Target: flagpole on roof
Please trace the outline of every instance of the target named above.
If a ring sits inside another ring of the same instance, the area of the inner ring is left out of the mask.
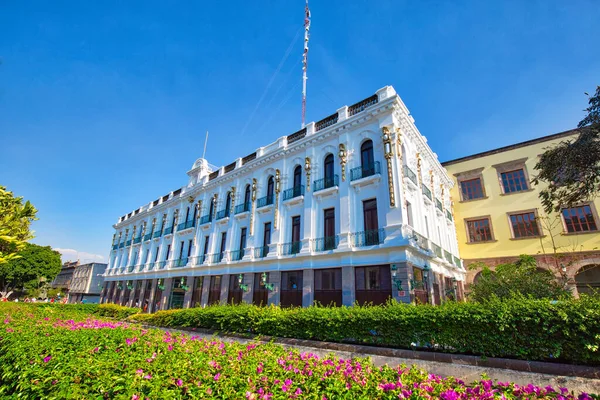
[[[203,153],[202,158],[205,159],[206,148],[207,146],[208,135],[208,131],[206,131],[205,141]]]
[[[309,38],[310,20],[311,17],[310,12],[308,5],[308,0],[306,0],[305,13],[304,25],[305,31],[304,39],[303,62],[303,78],[302,101],[302,128],[306,127],[305,126],[306,104],[306,94],[307,72],[307,67],[308,45]]]

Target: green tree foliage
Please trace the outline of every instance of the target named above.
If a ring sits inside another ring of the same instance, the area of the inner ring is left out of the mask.
[[[496,266],[495,270],[491,270],[488,266],[477,265],[471,266],[475,268],[483,267],[480,277],[477,282],[471,285],[470,299],[477,302],[484,302],[493,299],[506,299],[518,296],[530,297],[536,299],[558,299],[570,297],[570,292],[564,288],[564,286],[558,282],[555,276],[549,271],[537,269],[536,259],[527,255],[521,255],[517,262],[503,264]]]
[[[53,280],[60,271],[61,267],[61,258],[60,253],[51,249],[49,246],[39,246],[34,244],[26,243],[18,258],[13,258],[8,262],[0,265],[0,289],[4,292],[8,292],[15,289],[25,289],[34,292],[45,282]]]
[[[537,185],[542,183],[548,186],[540,191],[539,196],[546,212],[559,211],[562,207],[575,205],[583,201],[592,200],[600,191],[600,86],[598,86],[594,95],[589,97],[589,107],[585,110],[588,115],[577,125],[581,132],[575,141],[565,141],[545,151],[541,156],[534,169],[538,172],[532,182]]]
[[[6,187],[0,185],[0,265],[19,257],[17,253],[24,248],[26,241],[32,238],[33,236],[30,230],[30,223],[35,220],[37,211],[33,205],[28,201],[23,203],[23,197],[14,197],[13,193],[6,190]]]

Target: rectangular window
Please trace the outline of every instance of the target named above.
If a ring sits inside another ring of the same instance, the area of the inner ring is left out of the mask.
[[[208,252],[209,244],[209,235],[205,236],[204,246],[203,253],[203,254],[205,257]]]
[[[247,237],[247,228],[245,227],[241,229],[240,241],[240,245],[239,249],[241,252],[245,249],[246,245]]]
[[[192,248],[193,240],[190,239],[188,243],[188,250],[187,255],[188,259],[190,257]]]
[[[296,216],[292,217],[292,236],[291,241],[294,242],[299,242],[300,240],[300,216]]]
[[[331,269],[315,270],[314,274],[315,284],[315,290],[342,290],[342,283],[341,268],[334,268],[336,269]]]
[[[171,249],[171,245],[169,244],[167,247],[166,255],[165,260],[169,260],[170,253]]]
[[[463,201],[466,200],[472,200],[482,198],[484,197],[484,195],[481,178],[472,179],[460,181],[460,185],[462,196]]]
[[[489,218],[485,218],[481,219],[473,220],[466,221],[469,238],[469,242],[473,243],[489,241],[492,241],[493,239],[490,222]]]
[[[534,212],[525,212],[527,213],[511,214],[509,216],[510,220],[514,238],[535,237],[540,235],[539,231],[539,227],[537,221],[536,216]]]
[[[154,262],[157,262],[159,254],[160,247],[159,245],[156,249],[155,255]]]
[[[180,246],[179,258],[181,258],[179,259],[183,258],[184,245],[185,245],[184,241],[181,241]]]
[[[227,232],[222,232],[221,243],[219,257],[219,261],[223,261],[222,260],[224,256],[224,252],[226,247],[226,242]]]
[[[504,193],[511,193],[528,190],[529,188],[525,174],[524,170],[522,168],[520,169],[514,170],[501,173],[501,179]]]
[[[303,285],[303,271],[283,271],[281,274],[281,291],[302,291]]]
[[[587,232],[596,231],[597,227],[592,210],[589,204],[577,207],[562,209],[562,214],[567,232],[571,233],[580,232]]]
[[[407,213],[407,223],[409,226],[413,226],[413,220],[412,207],[411,203],[407,201],[406,203]]]

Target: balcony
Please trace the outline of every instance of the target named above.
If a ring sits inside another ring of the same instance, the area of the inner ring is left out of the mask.
[[[453,221],[452,213],[448,210],[446,210],[446,217],[449,221]]]
[[[251,203],[249,202],[245,202],[247,203],[240,204],[236,206],[235,207],[234,212],[236,215],[239,214],[250,211]]]
[[[164,260],[166,261],[160,261],[156,263],[155,269],[161,270],[165,269],[166,265],[168,261]]]
[[[154,268],[156,263],[154,262],[152,262],[147,264],[144,267],[144,269],[147,271],[152,271]]]
[[[191,265],[195,265],[194,266],[203,264],[205,261],[205,255],[201,255],[196,257],[191,257],[190,260]]]
[[[406,165],[404,165],[403,168],[404,176],[409,178],[409,179],[414,185],[418,186],[418,182],[416,174]]]
[[[230,253],[230,257],[231,261],[239,261],[244,257],[245,253],[245,249],[238,249],[240,250],[235,250]]]
[[[339,178],[337,174],[332,177],[324,178],[317,180],[316,179],[313,183],[314,192],[316,192],[330,188],[331,188],[335,187],[339,185]]]
[[[269,195],[271,196],[266,196],[258,199],[257,202],[257,208],[260,208],[268,206],[273,204],[274,202],[274,195]]]
[[[442,204],[440,200],[436,198],[435,200],[436,206],[437,209],[441,212],[443,212],[443,208]]]
[[[462,263],[461,259],[455,256],[453,257],[454,265],[461,269],[463,269],[462,264]]]
[[[206,256],[210,264],[216,264],[221,262],[223,258],[224,253],[220,252],[222,253],[218,253],[208,254]]]
[[[216,215],[216,220],[220,220],[226,218],[228,218],[230,215],[230,210],[228,209],[223,209],[225,210],[218,211]]]
[[[443,258],[442,250],[440,246],[432,242],[431,243],[431,247],[436,256],[441,259]]]
[[[204,225],[209,223],[212,222],[212,214],[208,214],[210,215],[205,215],[200,218],[200,225]]]
[[[126,272],[129,273],[133,273],[133,272],[135,268],[135,266],[134,265],[130,265],[129,267],[128,265]]]
[[[446,250],[444,250],[444,256],[445,260],[452,264],[453,262],[453,257],[451,253]]]
[[[298,254],[300,251],[302,246],[302,242],[300,241],[296,241],[294,242],[286,243],[282,244],[282,255],[291,255]]]
[[[423,185],[422,186],[422,191],[423,195],[425,195],[430,201],[432,200],[432,196],[431,191],[427,186]]]
[[[333,250],[337,248],[339,244],[339,235],[330,236],[314,239],[315,252],[319,252]]]
[[[173,233],[173,226],[172,226],[165,228],[164,233],[165,237],[167,235],[169,235]]]
[[[289,200],[295,198],[302,196],[305,194],[305,190],[304,185],[298,185],[300,186],[295,186],[289,189],[286,189],[283,193],[283,201]]]
[[[129,240],[125,242],[125,247],[127,247],[131,246],[132,242],[132,240]]]
[[[411,227],[407,227],[407,230],[406,235],[409,240],[409,241],[413,241],[415,245],[423,250],[428,251],[429,251],[429,241],[427,238],[413,230]]]
[[[116,250],[119,246],[119,244],[114,244],[112,247],[113,250]]]
[[[186,265],[187,265],[189,259],[187,257],[185,258],[181,258],[177,260],[174,261],[173,266],[174,268],[183,267]]]
[[[269,245],[265,246],[259,247],[254,248],[254,258],[263,258],[267,257],[268,253],[269,253],[270,247]]]
[[[380,162],[376,162],[372,163],[355,168],[350,170],[350,180],[355,181],[364,178],[376,175],[381,173],[380,169]]]
[[[153,236],[154,238],[158,238],[162,236],[163,231],[162,227],[161,229],[155,232],[154,232]]]
[[[133,240],[133,244],[137,244],[141,243],[142,237],[143,236],[139,236],[137,237]]]
[[[383,228],[376,230],[370,230],[359,232],[352,233],[351,236],[353,247],[364,247],[369,246],[378,245],[383,243],[385,238],[385,230]]]
[[[195,219],[193,219],[179,224],[177,228],[177,230],[178,232],[186,229],[193,228],[195,225]]]
[[[149,241],[152,237],[152,233],[147,233],[149,234],[144,235],[144,239],[142,240],[146,241]]]

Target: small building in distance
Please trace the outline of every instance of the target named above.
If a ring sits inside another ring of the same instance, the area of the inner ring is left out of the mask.
[[[103,275],[107,267],[107,264],[101,263],[89,263],[87,264],[77,265],[72,274],[72,277],[69,288],[69,298],[68,302],[74,304],[82,302],[87,303],[99,303],[100,295],[103,289],[104,279]]]
[[[64,292],[65,295],[69,293],[69,289],[73,276],[74,271],[77,266],[79,266],[79,261],[67,261],[62,266],[61,270],[53,281],[52,280],[51,287],[54,289],[59,289]]]

